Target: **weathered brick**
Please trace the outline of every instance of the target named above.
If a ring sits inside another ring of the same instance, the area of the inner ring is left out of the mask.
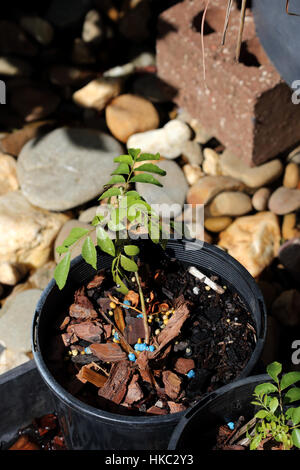
[[[206,82],[203,73],[201,39],[201,20],[206,0],[185,0],[162,13],[159,19],[159,33],[157,43],[157,63],[159,77],[177,91],[174,101],[194,118],[198,119],[205,128],[219,139],[225,146],[251,166],[260,164],[289,149],[300,140],[300,106],[293,104],[291,100],[292,91],[282,80],[273,66],[269,61],[255,33],[255,26],[251,11],[247,11],[240,64],[234,60],[240,15],[239,10],[235,7],[232,12],[225,47],[220,47],[227,2],[223,0],[211,0],[206,19],[205,50]]]

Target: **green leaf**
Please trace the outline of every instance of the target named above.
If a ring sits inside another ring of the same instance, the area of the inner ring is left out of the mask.
[[[127,271],[134,272],[138,271],[138,267],[136,263],[132,260],[123,255],[121,255],[121,266]]]
[[[166,171],[151,163],[146,163],[136,168],[137,171],[144,171],[158,174],[162,176],[164,176],[166,175]]]
[[[140,199],[141,199],[141,197],[137,191],[133,190],[129,191],[126,194],[126,196],[130,198],[132,197],[132,198],[137,200]]]
[[[160,160],[160,154],[158,153],[154,155],[154,154],[147,153],[143,153],[135,160],[138,162],[140,162],[150,160]]]
[[[146,174],[142,173],[144,174],[140,174],[136,175],[130,179],[130,182],[136,182],[147,183],[156,185],[160,187],[163,187],[163,185],[156,179],[151,175]]]
[[[257,434],[252,440],[250,444],[250,450],[255,450],[259,445],[262,439],[262,436],[259,434]]]
[[[128,175],[130,171],[129,168],[128,164],[124,163],[120,163],[120,164],[113,173],[110,174],[113,175],[121,175],[125,174]]]
[[[66,255],[60,262],[56,267],[54,273],[54,278],[60,290],[62,290],[65,285],[68,275],[70,267],[71,255],[69,251]]]
[[[97,256],[96,249],[92,240],[89,236],[85,239],[83,246],[82,247],[82,256],[87,263],[91,265],[94,269],[97,269]]]
[[[285,403],[292,403],[296,401],[300,400],[300,388],[296,387],[289,389],[288,391],[285,395],[284,400]]]
[[[126,182],[125,178],[121,175],[114,175],[105,186],[111,185],[119,183],[124,183]]]
[[[109,198],[113,196],[117,196],[121,195],[121,190],[119,188],[115,187],[111,188],[106,191],[100,196],[98,200],[103,200],[101,199]]]
[[[294,446],[300,449],[300,429],[294,429],[292,433],[292,438]]]
[[[64,247],[69,247],[89,232],[89,229],[84,228],[80,227],[75,227],[73,228],[72,228],[68,236],[63,242],[61,246]],[[59,252],[58,249],[60,247],[57,247],[57,252]]]
[[[115,158],[114,157],[114,162],[119,163],[123,163],[127,164],[131,166],[133,165],[133,158],[129,155],[121,155]]]
[[[274,414],[279,405],[278,399],[275,397],[270,401],[269,405],[268,405],[270,410],[272,414]]]
[[[277,362],[273,362],[267,366],[267,372],[270,377],[276,382],[278,383],[278,376],[281,372],[282,370],[282,366],[281,364]]]
[[[68,252],[69,248],[70,247],[66,247],[62,245],[60,247],[59,245],[56,249],[56,252],[60,254],[62,254]]]
[[[115,256],[115,246],[113,242],[110,238],[106,231],[100,226],[98,226],[96,230],[97,230],[97,243],[101,250],[106,253],[112,256]]]
[[[298,408],[288,408],[290,409],[286,411],[292,410],[293,411],[291,416],[289,417],[291,418],[293,423],[295,426],[299,424],[300,422],[300,407],[296,407]]]
[[[281,380],[280,385],[281,390],[283,390],[290,386],[291,385],[299,381],[300,381],[300,372],[290,372],[284,375],[283,376]]]
[[[264,419],[268,414],[269,413],[265,410],[261,410],[259,411],[255,414],[255,418],[262,419]]]
[[[104,216],[102,215],[96,215],[93,219],[91,223],[92,226],[96,226],[104,220]]]
[[[141,151],[141,149],[135,149],[132,148],[128,149],[128,151],[131,157],[136,161],[137,161],[137,158]]]
[[[276,386],[274,384],[270,383],[263,383],[256,386],[255,391],[255,393],[259,396],[270,393],[277,392],[278,390]]]
[[[140,251],[138,247],[135,245],[126,245],[124,248],[124,252],[129,256],[134,256],[138,255]]]

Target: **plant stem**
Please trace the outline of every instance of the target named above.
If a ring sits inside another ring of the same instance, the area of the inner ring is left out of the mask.
[[[137,271],[136,270],[135,275],[139,289],[139,293],[141,304],[141,309],[142,307],[144,325],[145,333],[145,343],[148,344],[149,344],[150,338],[149,327],[147,319],[147,315],[145,305],[144,297],[141,285],[139,276]]]

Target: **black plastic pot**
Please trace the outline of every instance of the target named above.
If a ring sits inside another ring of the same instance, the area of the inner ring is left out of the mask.
[[[62,305],[68,306],[72,301],[74,290],[93,277],[96,272],[79,257],[72,262],[70,274],[65,288],[60,292],[53,279],[44,291],[38,304],[34,318],[33,327],[33,354],[39,371],[56,398],[56,407],[68,448],[77,450],[86,449],[127,449],[131,450],[144,449],[166,449],[172,432],[183,413],[162,416],[142,417],[131,417],[115,414],[92,407],[76,399],[61,386],[50,373],[45,355],[45,345],[48,333]],[[233,286],[243,299],[252,313],[256,325],[257,335],[257,341],[255,349],[248,363],[240,377],[248,376],[258,361],[264,344],[266,331],[266,312],[263,297],[254,280],[245,268],[225,252],[214,246],[193,241],[170,240],[167,246],[166,254],[190,265],[198,266],[204,272],[220,275],[227,284]],[[102,255],[98,259],[98,268],[110,267],[111,257]],[[153,256],[161,257],[161,248],[154,246]]]
[[[189,410],[184,415],[175,429],[171,437],[168,450],[187,450],[200,452],[203,451],[209,451],[215,445],[217,430],[220,425],[236,421],[240,416],[244,416],[246,420],[245,423],[253,417],[254,405],[251,405],[252,394],[256,386],[261,383],[270,381],[269,375],[259,375],[243,379],[227,385],[210,394]]]
[[[54,411],[53,396],[40,375],[33,360],[0,375],[0,449],[6,449],[15,441],[19,430],[29,425],[34,419],[45,415]]]
[[[300,17],[287,15],[285,8],[285,0],[252,0],[252,6],[257,32],[261,42],[269,58],[284,80],[291,86],[295,80],[300,80],[300,60],[299,56],[300,42]],[[300,14],[299,0],[290,0],[290,11],[295,13]]]

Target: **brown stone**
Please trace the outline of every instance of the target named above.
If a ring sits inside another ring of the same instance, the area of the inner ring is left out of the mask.
[[[51,126],[51,121],[38,121],[26,125],[22,128],[6,135],[0,142],[0,146],[3,151],[9,154],[14,156],[18,156],[22,148],[29,140],[34,138],[41,134],[44,130],[45,133]]]
[[[240,18],[240,12],[237,7],[233,6],[225,46],[220,48],[227,2],[223,0],[211,0],[206,18],[205,57],[206,78],[204,81],[201,41],[201,22],[206,0],[192,1],[186,0],[161,13],[159,20],[159,37],[157,41],[157,64],[159,77],[178,91],[174,101],[196,119],[202,120],[205,115],[205,126],[231,151],[251,166],[263,163],[296,144],[299,139],[300,129],[300,107],[293,104],[291,98],[292,90],[284,83],[264,52],[255,33],[255,25],[249,9],[247,13],[240,61],[237,65],[234,59]]]

